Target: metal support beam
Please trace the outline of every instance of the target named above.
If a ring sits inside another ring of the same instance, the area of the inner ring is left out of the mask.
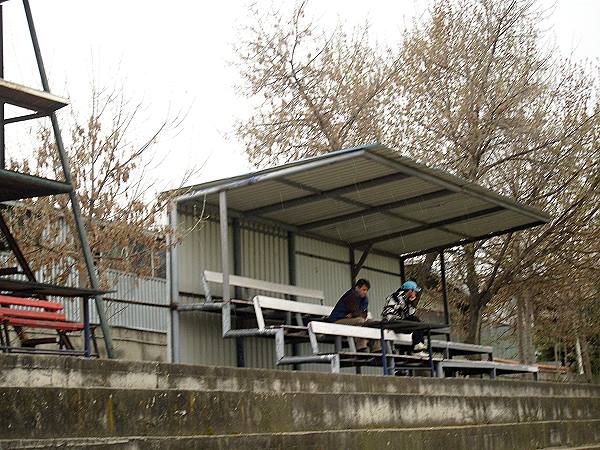
[[[226,191],[221,191],[219,194],[219,212],[220,230],[221,252],[221,259],[223,279],[222,286],[223,291],[222,296],[223,305],[222,312],[222,330],[224,337],[231,329],[231,308],[230,287],[229,276],[230,278],[229,259],[228,231],[227,198]]]
[[[443,226],[458,223],[462,221],[493,214],[503,210],[499,205],[495,207],[489,208],[471,213],[453,217],[439,221],[397,232],[387,234],[387,235],[352,243],[356,247],[361,247],[397,238],[406,236],[420,232],[435,228],[439,228]]]
[[[405,259],[406,258],[402,257],[399,259],[400,269],[400,277],[401,283],[404,283],[406,281],[405,266]]]
[[[355,262],[355,256],[354,249],[353,247],[349,247],[349,255],[350,269],[351,287],[353,287],[356,285],[355,270],[354,272]]]
[[[364,156],[374,161],[392,168],[404,174],[416,177],[446,189],[461,193],[465,193],[472,197],[483,201],[501,206],[503,209],[507,209],[527,216],[537,222],[545,223],[550,220],[549,216],[544,216],[535,211],[530,208],[520,206],[498,195],[491,196],[478,191],[478,189],[472,185],[451,183],[441,178],[417,169],[408,167],[394,160],[389,159],[383,156],[368,152]]]
[[[310,189],[299,183],[292,182],[291,180],[279,179],[278,181],[284,184],[295,187],[302,190],[313,192],[313,194],[261,207],[248,211],[249,214],[260,215],[288,208],[294,207],[321,200],[325,198],[332,198],[336,199],[341,195],[353,192],[406,178],[404,175],[400,175],[394,174],[384,176],[368,180],[361,182],[357,182],[330,190],[321,191],[316,189]]]
[[[341,215],[321,220],[306,223],[299,226],[300,230],[306,230],[324,227],[356,218],[384,212],[393,209],[410,206],[411,205],[445,197],[454,194],[453,192],[444,189],[427,194],[396,201],[383,204],[373,207],[366,208],[355,212]]]
[[[526,224],[517,226],[512,228],[467,239],[456,241],[445,245],[432,247],[424,250],[421,250],[403,255],[406,259],[424,255],[428,253],[438,252],[444,250],[451,248],[460,246],[479,241],[482,241],[503,235],[512,233],[526,229],[532,228],[532,227],[545,224],[545,222],[538,222],[540,223]]]
[[[332,195],[331,192],[338,190],[323,191],[288,179],[280,179],[279,182],[308,192],[311,192],[315,195],[308,197],[313,197],[317,200],[324,198],[329,198],[363,210],[371,207],[372,206],[362,202],[341,196],[341,194]],[[386,210],[382,210],[380,213],[389,217],[402,220],[407,222],[421,225],[425,225],[426,223],[415,219],[407,214],[402,214]],[[470,237],[448,230],[444,230],[451,234],[455,234],[462,237]],[[299,201],[297,206],[305,203],[301,199],[295,199],[289,201]],[[346,186],[338,189],[350,190],[350,186]],[[262,217],[260,214],[252,214],[251,217]],[[275,210],[280,210],[282,206],[285,202],[277,204],[281,207]],[[358,185],[352,185],[353,190],[356,190]],[[303,231],[299,226],[297,231]]]
[[[450,327],[450,319],[448,297],[448,291],[446,279],[446,274],[444,253],[442,250],[439,254],[440,258],[441,280],[442,286],[442,290],[444,306],[444,313],[445,323]],[[450,336],[448,334],[448,340],[450,340]]]
[[[278,180],[284,177],[303,172],[310,169],[338,163],[358,158],[365,155],[364,149],[372,146],[368,145],[355,148],[342,150],[330,153],[330,154],[312,158],[310,162],[307,161],[300,165],[295,165],[277,170],[268,170],[256,173],[240,180],[232,181],[224,185],[219,185],[209,188],[179,196],[176,200],[179,203],[197,199],[204,198],[209,195],[218,193],[224,190],[234,189],[254,184],[260,182]]]
[[[11,124],[34,119],[44,117],[47,115],[44,111],[43,113],[35,113],[19,116],[12,117],[7,119],[5,117],[2,123],[7,124]],[[3,107],[2,110],[2,117],[4,117],[3,111]],[[4,105],[4,103],[1,104]],[[4,126],[3,129],[4,131]]]
[[[295,234],[289,231],[287,234],[288,266],[288,280],[290,285],[296,285],[297,281],[296,256],[296,243]],[[292,355],[296,357],[299,353],[298,348],[298,343],[292,343]],[[300,364],[293,364],[293,370],[300,370]],[[297,296],[290,296],[290,300],[297,301]],[[324,302],[321,298],[321,304]],[[302,325],[300,322],[298,325]],[[297,320],[301,320],[301,318]]]
[[[4,106],[4,102],[0,102],[0,169],[5,169],[6,164],[5,161],[5,127]],[[0,2],[0,78],[4,78],[4,58],[3,33],[4,29],[3,24],[3,6]]]
[[[306,237],[320,241],[342,246],[347,246],[347,242],[345,241],[323,236],[318,234],[303,231],[299,229],[299,227],[275,220],[256,216],[251,216],[241,211],[232,208],[228,208],[228,215],[231,217],[243,218],[257,223],[279,228],[282,230],[291,232],[298,236]],[[372,252],[382,256],[394,258],[398,256],[397,254],[389,252],[383,250],[373,249]],[[216,217],[218,214],[218,207],[211,205],[206,205],[206,209],[209,211],[214,211]]]
[[[4,219],[2,212],[0,212],[0,229],[7,243],[14,255],[18,263],[29,281],[36,282],[36,278],[26,259],[21,251],[8,226],[8,225]]]
[[[90,282],[91,288],[96,290],[100,290],[100,288],[87,236],[81,215],[81,212],[75,191],[73,189],[69,194],[79,238],[87,269]],[[50,92],[49,85],[42,58],[39,44],[33,21],[29,0],[23,0],[24,7],[37,63],[44,91]],[[66,183],[73,186],[68,158],[65,151],[57,118],[55,112],[51,112],[50,117],[55,137],[57,147]],[[114,350],[110,330],[106,316],[102,296],[98,294],[95,298],[96,306],[101,326],[108,358],[114,358]]]
[[[180,363],[180,341],[179,310],[176,308],[179,303],[179,290],[178,257],[173,234],[167,236],[168,249],[167,254],[167,277],[170,312],[170,328],[169,336],[170,350],[169,355],[171,363]],[[168,225],[176,232],[178,225],[178,212],[176,203],[171,203],[168,212]]]
[[[241,258],[241,231],[239,219],[235,218],[232,220],[233,236],[233,275],[242,275]],[[245,360],[244,341],[242,337],[237,337],[235,340],[237,367],[245,367]],[[240,299],[242,298],[242,288],[238,286],[234,286],[234,292],[235,298]]]
[[[365,262],[369,254],[372,247],[371,244],[364,249],[360,259],[357,263],[354,263],[355,258],[354,253],[355,249],[352,247],[350,247],[351,263],[351,270],[352,274],[353,286],[355,285],[357,277]]]

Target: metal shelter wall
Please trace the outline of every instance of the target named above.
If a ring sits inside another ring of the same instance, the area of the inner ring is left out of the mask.
[[[219,225],[214,216],[198,225],[198,218],[189,213],[181,212],[180,229],[184,234],[178,253],[179,259],[179,279],[181,302],[199,302],[204,298],[200,278],[203,269],[221,271]],[[296,237],[296,282],[298,286],[323,290],[325,294],[324,304],[333,306],[343,292],[351,286],[350,255],[348,248],[304,237]],[[275,228],[241,221],[240,230],[241,275],[279,283],[289,283],[289,271],[287,233]],[[181,359],[182,363],[236,366],[235,340],[222,338],[221,318],[219,314],[205,312],[189,311],[180,314],[180,342]],[[373,297],[371,309],[374,316],[378,315],[386,295],[399,285],[399,263],[396,259],[371,254],[360,276],[371,279]],[[244,343],[245,361],[246,367],[274,368],[275,351],[273,339],[245,338]],[[313,371],[329,371],[327,365],[307,364],[301,369]],[[211,294],[218,298],[223,294],[217,285],[211,285]],[[230,245],[230,267],[233,268],[233,245]],[[242,297],[251,298],[257,292],[245,291]],[[233,228],[230,222],[229,228],[231,243],[233,239]],[[363,368],[363,373],[371,373],[371,368]],[[354,369],[343,369],[344,372],[353,373]],[[307,346],[301,351],[311,351]],[[301,301],[316,301],[300,298]],[[373,373],[381,372],[374,368]]]
[[[183,234],[183,239],[178,249],[180,301],[189,303],[202,301],[204,294],[201,282],[201,275],[203,270],[221,271],[221,259],[219,229],[219,224],[214,218],[198,223],[198,218],[189,213],[180,213],[180,230]],[[236,366],[235,340],[222,338],[221,316],[217,314],[197,311],[180,313],[180,329],[181,361],[185,363]],[[242,222],[240,231],[241,259],[241,275],[281,283],[288,283],[287,235],[275,229]],[[247,367],[274,368],[274,343],[269,339],[253,339],[244,339],[245,361]],[[218,285],[210,284],[211,294],[217,298],[222,297],[222,291]],[[233,245],[230,245],[229,264],[233,269]],[[233,243],[233,226],[229,223],[229,240]],[[243,296],[250,298],[257,293],[248,290]],[[234,297],[234,288],[230,293]]]

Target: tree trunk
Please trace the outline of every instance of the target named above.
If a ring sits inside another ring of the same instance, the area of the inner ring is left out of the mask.
[[[586,338],[581,338],[581,346],[583,362],[584,370],[587,382],[592,382],[592,374],[591,361],[588,342]]]
[[[529,291],[525,290],[518,295],[514,296],[517,306],[517,323],[518,341],[519,359],[521,363],[527,364],[531,364],[535,362],[535,354],[533,342],[533,317],[531,303],[529,296]]]
[[[470,298],[469,319],[467,326],[467,333],[466,342],[474,344],[480,344],[481,334],[481,308],[479,305],[479,297],[475,298],[477,299]]]
[[[425,258],[423,262],[418,265],[417,269],[415,275],[414,273],[415,280],[419,286],[429,287],[427,281],[431,273],[431,269],[433,264],[438,257],[438,253],[428,253]]]

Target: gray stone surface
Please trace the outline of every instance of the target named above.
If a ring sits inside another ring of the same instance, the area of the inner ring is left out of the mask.
[[[274,392],[357,392],[404,393],[467,396],[507,396],[600,397],[600,385],[503,380],[475,379],[458,379],[412,378],[301,372],[281,370],[242,369],[223,367],[180,365],[152,362],[109,360],[98,360],[68,357],[0,354],[0,386],[106,387],[163,389]]]
[[[595,440],[600,440],[600,422],[596,421],[561,421],[526,424],[494,424],[471,426],[375,429],[281,433],[262,433],[238,435],[146,437],[134,436],[122,439],[104,438],[91,440],[71,439],[27,440],[0,441],[0,448],[7,450],[26,449],[46,449],[69,448],[127,450],[179,450],[204,449],[208,450],[241,449],[320,450],[339,449],[350,449],[445,450],[479,450],[483,449],[506,450],[524,450],[546,448],[545,450],[596,450],[600,445],[578,445]],[[569,442],[569,447],[555,447],[555,445]]]
[[[150,449],[223,449],[227,448],[304,449],[452,449],[460,450],[568,448],[595,449],[600,443],[600,385],[469,379],[408,378],[175,365],[152,362],[134,362],[26,355],[0,355],[0,449],[101,448],[125,450]]]

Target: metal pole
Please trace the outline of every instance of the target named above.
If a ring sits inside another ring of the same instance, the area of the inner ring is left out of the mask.
[[[70,190],[69,195],[73,210],[74,217],[89,277],[91,286],[95,290],[99,290],[99,285],[86,233],[82,219],[80,207],[74,190]],[[50,92],[49,86],[34,25],[30,7],[29,0],[23,0],[24,7],[37,62],[43,87],[46,92]],[[68,158],[65,152],[60,130],[55,112],[51,112],[50,117],[65,178],[65,182],[73,187]],[[102,295],[96,295],[95,301],[105,342],[106,349],[108,358],[114,358],[114,352],[112,340],[104,308]]]
[[[0,102],[0,169],[5,169],[5,133],[4,110],[4,102]],[[3,7],[0,2],[0,78],[4,78],[4,63],[3,59],[4,55],[3,50]]]
[[[290,285],[296,285],[297,281],[296,264],[296,247],[295,234],[289,231],[287,234],[288,266],[288,279]],[[296,357],[299,353],[298,348],[298,343],[292,343],[292,355]],[[300,370],[300,364],[293,364],[293,370]],[[297,296],[290,296],[290,300],[297,301]],[[288,320],[288,323],[291,322],[291,316]],[[321,298],[321,304],[324,302]],[[303,324],[298,323],[299,326]]]
[[[405,260],[402,256],[399,260],[400,268],[400,275],[401,283],[403,283],[406,281],[405,268]]]
[[[450,320],[448,298],[448,292],[446,279],[445,260],[443,251],[441,251],[439,255],[440,257],[441,279],[444,307],[444,313],[445,323],[450,327]]]
[[[83,313],[84,335],[84,357],[91,357],[91,351],[90,340],[91,336],[90,329],[90,325],[89,302],[89,297],[82,297],[83,307]]]
[[[180,363],[179,319],[179,312],[177,308],[179,301],[178,266],[178,262],[177,249],[174,242],[174,236],[171,234],[167,236],[168,241],[167,262],[168,269],[167,274],[168,291],[170,308],[170,331],[169,335],[170,349],[170,361],[174,363]],[[168,223],[175,233],[177,229],[178,223],[177,204],[173,202],[169,207],[168,216]]]
[[[228,228],[227,205],[226,191],[221,191],[219,194],[219,209],[220,229],[221,247],[222,271],[223,277],[222,290],[223,288],[222,297],[223,305],[222,312],[222,325],[224,335],[231,330],[231,311],[229,275],[230,275],[229,268]]]
[[[354,287],[356,283],[356,278],[355,269],[356,265],[355,258],[355,252],[353,247],[349,247],[350,272],[351,280],[351,287]]]
[[[239,219],[235,218],[232,222],[233,232],[233,255],[234,275],[241,275],[241,232]],[[244,341],[242,337],[236,337],[235,341],[236,347],[237,367],[245,367]],[[234,294],[237,299],[242,298],[242,288],[238,286],[234,286]]]

